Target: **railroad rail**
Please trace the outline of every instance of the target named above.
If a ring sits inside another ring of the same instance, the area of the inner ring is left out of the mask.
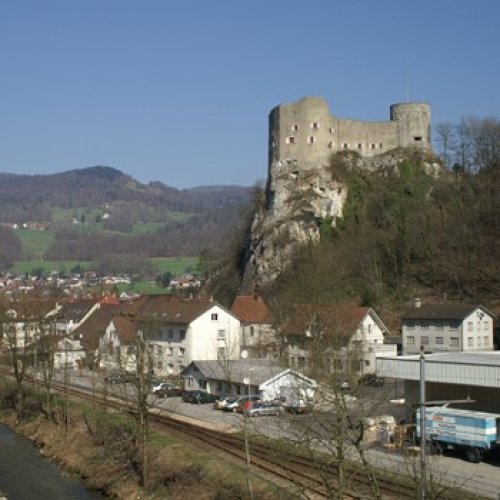
[[[293,486],[297,491],[318,498],[331,498],[339,485],[336,467],[311,458],[297,455],[277,448],[250,440],[250,460],[252,472],[262,471]],[[240,435],[206,428],[168,415],[156,409],[150,413],[150,420],[157,425],[181,435],[205,447],[215,448],[243,462],[247,459],[245,441]],[[91,401],[105,407],[129,414],[135,414],[133,404],[115,394],[93,391],[53,381],[50,389],[70,396]],[[349,465],[346,471],[353,479],[343,493],[343,498],[360,500],[374,497],[371,482],[365,473],[357,474],[359,468]],[[376,478],[381,499],[394,499],[415,498],[415,489],[377,474]],[[35,384],[45,386],[44,381],[29,380]],[[356,491],[351,484],[354,480]]]

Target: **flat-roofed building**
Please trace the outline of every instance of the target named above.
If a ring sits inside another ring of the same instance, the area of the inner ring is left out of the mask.
[[[482,352],[453,352],[428,354],[424,356],[425,360],[426,401],[444,401],[471,399],[472,403],[454,404],[454,406],[472,410],[500,413],[500,351],[486,351]],[[376,359],[377,375],[404,381],[404,394],[405,402],[409,409],[418,404],[419,400],[420,376],[420,355],[409,355],[397,357],[380,357]]]

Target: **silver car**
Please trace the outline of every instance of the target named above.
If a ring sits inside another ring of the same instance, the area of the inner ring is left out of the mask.
[[[283,413],[284,409],[280,401],[264,401],[262,402],[256,402],[251,408],[245,409],[245,415],[252,417],[252,416],[277,415]]]

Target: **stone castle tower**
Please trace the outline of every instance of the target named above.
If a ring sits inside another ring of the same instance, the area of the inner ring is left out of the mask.
[[[272,178],[274,173],[281,172],[285,169],[293,172],[328,165],[331,154],[335,152],[349,150],[358,152],[361,156],[372,157],[396,148],[413,147],[431,149],[431,140],[430,127],[431,119],[430,105],[423,103],[402,103],[390,105],[390,121],[372,122],[337,118],[330,113],[327,102],[323,99],[314,97],[306,97],[295,103],[280,105],[271,110],[269,117],[269,177]]]

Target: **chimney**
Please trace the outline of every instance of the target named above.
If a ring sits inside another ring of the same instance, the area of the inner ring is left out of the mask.
[[[421,306],[421,299],[419,298],[415,298],[414,301],[413,306],[414,304],[414,308],[420,308]]]

